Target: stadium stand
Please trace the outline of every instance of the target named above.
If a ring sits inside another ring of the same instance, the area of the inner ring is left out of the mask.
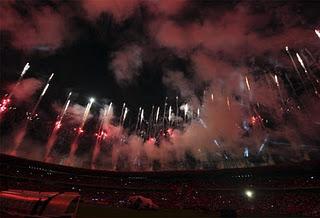
[[[6,191],[13,189],[26,189],[31,191],[60,193],[52,199],[63,199],[68,202],[72,202],[72,198],[63,197],[62,193],[77,192],[81,195],[80,204],[100,205],[110,208],[130,208],[130,196],[140,196],[150,200],[161,209],[187,209],[216,212],[223,214],[237,214],[241,216],[302,216],[313,217],[320,216],[320,174],[318,162],[308,162],[287,166],[270,166],[250,168],[214,170],[131,172],[124,172],[93,170],[52,164],[19,158],[0,154],[0,184],[1,190]]]

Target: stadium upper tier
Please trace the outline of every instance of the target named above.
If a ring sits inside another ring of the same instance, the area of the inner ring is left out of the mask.
[[[6,177],[32,179],[36,180],[41,179],[42,181],[47,180],[52,183],[66,182],[72,185],[76,184],[89,185],[106,186],[110,185],[123,188],[130,187],[135,187],[139,188],[144,183],[151,185],[157,183],[173,184],[183,182],[199,182],[213,184],[215,188],[220,187],[232,187],[244,185],[256,184],[257,185],[260,180],[265,182],[259,182],[263,186],[268,186],[268,181],[277,180],[285,180],[288,185],[288,179],[305,178],[319,178],[320,173],[318,170],[319,162],[306,162],[294,165],[283,165],[233,169],[213,170],[169,171],[132,172],[105,171],[71,167],[67,166],[48,163],[10,156],[4,154],[0,154],[0,173],[1,177]],[[206,187],[212,187],[210,185]]]

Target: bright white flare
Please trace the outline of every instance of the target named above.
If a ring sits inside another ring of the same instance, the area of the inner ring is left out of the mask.
[[[249,81],[247,76],[245,76],[246,85],[249,92],[251,90]]]
[[[48,80],[48,84],[50,82],[54,75],[54,73],[52,73],[49,78]]]
[[[229,110],[229,112],[231,108],[230,107],[230,101],[228,96],[226,100],[226,102]]]
[[[85,111],[83,115],[82,122],[79,129],[81,130],[84,126],[90,111],[92,105],[94,101],[94,98],[90,98],[89,101],[89,102],[86,107]]]
[[[24,68],[20,76],[20,78],[22,78],[26,72],[30,67],[29,63],[27,63]]]
[[[278,87],[279,87],[279,83],[277,75],[274,75],[274,80],[277,86]]]
[[[49,86],[49,83],[47,83],[40,96],[44,96],[44,95],[46,92]]]
[[[158,121],[159,115],[160,107],[157,108],[156,117],[156,123]]]
[[[170,105],[169,110],[168,120],[171,121],[172,115],[171,116],[172,112],[172,109]]]
[[[124,113],[123,119],[123,123],[124,123],[127,115],[128,109],[126,106]]]
[[[144,117],[144,109],[142,109],[140,119],[140,123],[143,121]]]
[[[245,193],[245,194],[248,198],[252,198],[254,194],[254,192],[250,190],[246,190]]]
[[[112,108],[112,101],[109,105],[108,110],[106,116],[108,117],[109,114]]]
[[[320,39],[320,30],[315,29],[316,36],[317,35]]]
[[[307,71],[302,59],[298,53],[296,53],[296,57],[297,55],[298,60],[303,68],[305,73],[307,73]]]

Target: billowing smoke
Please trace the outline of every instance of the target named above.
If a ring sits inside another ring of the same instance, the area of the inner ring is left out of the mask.
[[[25,79],[19,82],[19,84],[13,84],[8,87],[8,91],[13,95],[18,102],[24,102],[29,101],[36,92],[37,91],[42,87],[43,83],[43,82],[37,79],[33,78],[27,78],[29,79]]]
[[[29,12],[26,14],[22,14],[18,12],[15,8],[16,1],[8,1],[6,0],[1,2],[0,13],[1,22],[0,23],[0,31],[7,31],[11,33],[13,39],[13,43],[12,43],[15,47],[29,50],[32,49],[44,48],[49,49],[54,49],[60,46],[67,37],[67,28],[65,18],[63,10],[55,10],[50,7],[44,7],[39,10],[32,8],[24,8]]]
[[[132,81],[135,77],[139,75],[139,71],[142,65],[142,48],[136,45],[130,45],[132,46],[125,47],[123,50],[117,51],[114,55],[111,65],[111,67],[114,73],[116,80],[120,83],[127,83]]]
[[[71,165],[88,167],[85,160],[91,162],[89,167],[115,170],[143,170],[200,168],[211,162],[210,167],[224,167],[218,164],[242,158],[245,149],[260,161],[271,162],[271,158],[261,161],[272,152],[279,154],[288,159],[302,160],[301,152],[304,148],[319,143],[320,118],[317,112],[319,105],[319,65],[312,59],[319,60],[319,57],[311,58],[302,57],[308,67],[300,66],[296,57],[292,62],[285,49],[288,45],[294,54],[300,52],[306,47],[314,54],[320,39],[314,33],[315,26],[304,26],[304,18],[292,13],[288,6],[282,5],[271,10],[265,10],[265,4],[261,2],[262,11],[254,8],[250,2],[239,2],[227,10],[203,9],[201,16],[197,20],[179,19],[179,13],[192,11],[191,1],[145,1],[141,0],[129,1],[102,1],[88,0],[81,3],[88,19],[95,22],[103,13],[111,14],[119,26],[145,8],[154,15],[144,22],[147,43],[135,42],[122,42],[120,47],[113,51],[110,66],[117,83],[129,85],[140,76],[146,61],[158,59],[157,53],[151,57],[151,50],[160,53],[164,51],[184,61],[186,68],[177,64],[171,69],[170,64],[162,64],[163,57],[153,68],[161,69],[162,83],[169,90],[174,90],[180,98],[175,102],[177,96],[169,96],[171,102],[160,108],[160,118],[155,120],[156,106],[150,119],[140,116],[136,122],[136,113],[129,127],[118,119],[111,106],[107,116],[105,112],[107,107],[100,110],[98,115],[90,114],[87,121],[96,122],[95,132],[88,136],[79,136],[79,143],[90,148]],[[81,123],[86,107],[73,103],[67,111],[66,122],[74,126]],[[40,42],[19,43],[19,33],[12,29],[17,40],[16,45],[29,47]],[[36,17],[37,13],[48,13],[54,22],[59,19],[58,15],[49,10],[32,13]],[[10,30],[11,26],[22,21],[7,21],[1,27]],[[47,36],[48,43],[57,44],[61,43],[61,30],[54,42]],[[199,95],[198,87],[201,82],[206,84]],[[49,25],[60,31],[60,25]],[[40,21],[36,20],[36,26],[42,26]],[[169,119],[169,111],[173,114],[173,118]],[[247,159],[243,160],[240,164],[248,163]],[[278,25],[273,25],[274,19]]]

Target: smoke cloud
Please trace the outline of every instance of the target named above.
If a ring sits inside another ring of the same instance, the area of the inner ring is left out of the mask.
[[[16,87],[16,84],[11,84],[8,89],[11,94],[12,92],[12,94],[18,102],[24,102],[29,101],[36,92],[37,91],[42,87],[43,83],[43,82],[37,79],[33,78],[23,79]]]

